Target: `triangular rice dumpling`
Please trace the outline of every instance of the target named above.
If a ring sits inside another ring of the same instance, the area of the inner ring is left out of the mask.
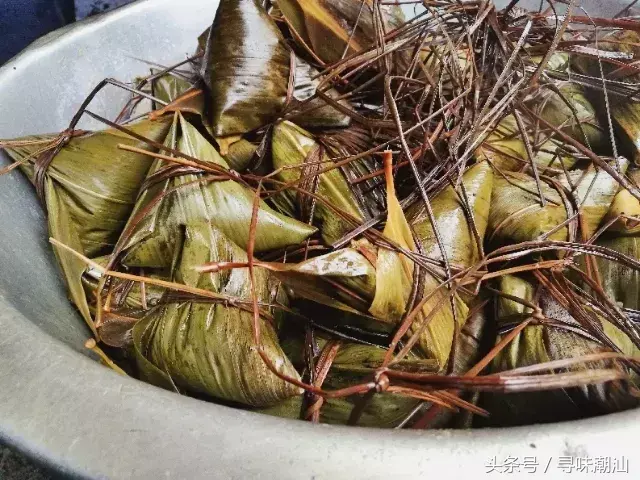
[[[342,388],[368,380],[367,374],[382,365],[387,349],[371,345],[359,344],[346,341],[339,341],[338,349],[322,387],[328,390]],[[393,428],[406,421],[421,402],[409,396],[386,392],[373,394],[366,402],[357,422],[358,426],[382,428]],[[477,361],[485,316],[481,308],[465,325],[460,334],[453,372],[462,375]],[[320,408],[319,421],[323,423],[344,425],[348,423],[355,407],[361,404],[364,399],[360,394],[344,398],[326,398]],[[308,418],[310,404],[301,397],[293,397],[270,408],[260,410],[261,413],[288,418]],[[411,352],[406,359],[394,364],[393,369],[427,374],[435,373],[438,367],[433,360],[421,358],[421,355]],[[282,340],[283,348],[298,370],[302,372],[305,368],[305,363],[302,353],[304,348],[300,340],[303,334],[297,333],[289,336]],[[449,426],[454,413],[450,410],[443,410],[436,421],[438,426]],[[321,334],[313,335],[320,353],[329,343]],[[428,402],[422,402],[424,410],[432,404]]]
[[[216,136],[241,134],[272,122],[274,113],[282,109],[286,100],[290,63],[290,55],[279,34],[277,28],[256,0],[233,0],[221,2],[208,38],[202,75],[211,91],[212,99],[212,113],[211,122]]]
[[[310,67],[294,55],[287,46],[278,28],[258,0],[228,0],[220,3],[208,38],[202,75],[211,93],[211,123],[215,137],[243,134],[274,122],[286,106],[290,82],[294,80],[292,100],[303,101],[314,95],[317,80],[313,81]],[[316,104],[319,108],[300,118],[308,119],[312,125],[333,126],[346,126],[349,122],[348,117],[323,103]],[[294,66],[294,75],[291,75],[292,61]]]
[[[619,182],[608,173],[591,165],[586,170],[575,170],[569,173],[568,178],[564,177],[560,179],[560,184],[572,192],[574,197],[577,201],[582,213],[586,238],[590,238],[597,230],[603,219],[607,215],[620,187]],[[622,177],[626,172],[630,162],[622,157],[609,163]]]
[[[625,154],[629,155],[636,165],[640,165],[640,103],[626,95],[608,95],[609,105],[605,103],[603,94],[594,90],[589,93],[598,107],[604,112],[609,111],[613,121],[615,133],[620,141]],[[607,51],[614,51],[621,55],[627,54],[631,56],[630,65],[634,65],[640,57],[640,36],[637,32],[630,30],[613,30],[600,34],[597,49]],[[621,68],[618,63],[599,62],[595,59],[587,56],[573,56],[573,67],[581,73],[595,77],[600,81],[603,69],[605,79],[619,81],[621,77],[610,75]],[[626,74],[623,81],[633,89],[637,89],[640,77],[637,73],[633,75]]]
[[[320,386],[326,390],[334,390],[369,381],[372,374],[382,365],[387,349],[378,346],[361,344],[342,340],[332,340],[320,332],[316,332],[312,338],[313,350],[319,353],[314,358],[315,369],[320,373],[321,367],[330,368]],[[376,393],[369,398],[357,422],[358,426],[385,428],[392,428],[404,420],[421,402],[413,398],[391,393]],[[355,395],[343,398],[326,398],[321,403],[319,419],[320,423],[337,424],[347,424],[355,406],[362,402],[363,395]],[[295,397],[260,412],[271,415],[289,418],[310,418],[310,406],[319,400],[315,397]],[[303,341],[304,333],[289,329],[289,334],[282,339],[283,349],[299,371],[308,371],[304,353],[305,347]],[[411,352],[404,361],[394,365],[395,369],[429,374],[434,372],[436,367],[432,360],[424,359]],[[334,349],[329,365],[321,365],[321,361],[326,361],[322,354],[328,349]],[[319,380],[314,374],[314,383]]]
[[[318,175],[318,173],[331,167],[333,163],[320,145],[313,138],[311,134],[291,122],[284,121],[277,124],[274,129],[272,142],[273,156],[273,165],[277,172],[277,179],[289,183],[300,180],[297,186],[317,195],[334,207],[347,214],[357,221],[364,220],[364,214],[350,186],[341,170],[336,168]],[[309,196],[292,189],[285,192],[292,204],[297,206],[299,216],[303,218],[313,212],[313,223],[319,227],[324,241],[329,245],[339,239],[357,226],[341,217],[324,203],[314,201]]]
[[[348,312],[350,307],[366,315],[367,311],[380,322],[396,325],[401,322],[406,311],[414,280],[414,263],[404,254],[396,250],[381,248],[376,249],[363,243],[358,247],[335,252],[280,270],[279,277],[300,296]],[[423,279],[424,290],[419,298],[431,296],[409,330],[408,335],[418,334],[418,344],[427,358],[435,360],[439,370],[446,368],[456,328],[454,314],[447,290],[439,287],[441,282],[433,274],[426,272]],[[413,234],[395,194],[392,175],[387,174],[387,188],[389,211],[384,236],[412,253],[416,251]],[[458,295],[454,293],[455,314],[461,327],[467,318],[468,308]]]
[[[490,412],[489,425],[505,426],[548,422],[581,418],[592,415],[618,411],[636,406],[639,400],[630,393],[624,381],[574,388],[512,394],[485,394],[482,405]],[[549,324],[533,323],[524,328],[506,348],[502,350],[491,365],[490,370],[494,373],[556,360],[574,358],[611,350],[592,336],[565,310],[544,289],[539,296],[539,304]],[[497,318],[499,328],[516,325],[532,315],[531,309],[511,299],[502,297],[497,299]],[[505,294],[531,302],[535,299],[536,285],[530,281],[516,276],[503,276],[500,281],[500,290]],[[607,321],[600,318],[602,329],[619,346],[625,346],[629,349],[621,353],[638,356],[639,352],[622,332]],[[569,367],[569,371],[585,371],[596,368],[624,368],[621,364],[611,361],[600,361],[579,364]],[[625,341],[620,341],[618,337],[624,337]]]
[[[480,260],[480,254],[472,225],[465,212],[461,189],[456,190],[452,186],[448,186],[432,200],[432,206],[437,226],[443,241],[445,252],[449,261],[453,264],[462,267],[470,267]],[[462,180],[466,193],[476,230],[481,242],[483,241],[488,221],[493,183],[493,172],[488,162],[482,162],[470,168],[464,175]],[[408,214],[416,234],[422,244],[423,253],[431,259],[442,260],[442,255],[433,228],[421,201]]]
[[[498,242],[500,244],[518,243],[533,240],[553,230],[566,220],[567,216],[566,209],[558,192],[550,187],[545,182],[541,184],[543,194],[547,200],[547,205],[542,207],[536,191],[535,180],[527,174],[507,174],[506,178],[496,177],[492,197],[492,204],[489,217],[488,238],[490,243]],[[547,237],[552,240],[566,240],[568,234],[566,226]]]
[[[177,252],[176,247],[183,234],[183,228],[190,225],[205,222],[211,223],[233,242],[243,248],[248,246],[251,220],[255,193],[248,188],[232,180],[214,181],[207,182],[203,175],[197,172],[163,177],[174,165],[167,166],[165,161],[157,161],[151,169],[150,178],[159,178],[160,180],[142,192],[132,218],[136,219],[136,223],[120,246],[124,254],[122,261],[126,266],[161,268],[170,266]],[[260,252],[300,244],[315,232],[314,228],[278,213],[261,201],[258,213],[255,246],[255,251]],[[228,168],[226,163],[211,144],[183,117],[179,115],[179,125],[175,126],[172,140],[181,152],[206,162]]]
[[[256,344],[253,333],[253,314],[251,308],[252,284],[248,269],[235,269],[212,273],[200,273],[194,268],[210,262],[247,262],[247,254],[208,222],[186,224],[182,243],[178,247],[180,252],[172,280],[178,283],[206,290],[223,295],[232,300],[216,303],[203,299],[172,298],[169,293],[161,304],[135,326],[133,334],[138,364],[143,377],[162,386],[174,384],[179,388],[250,406],[260,407],[272,405],[291,396],[302,394],[300,389],[275,375],[267,366],[259,354],[259,348],[281,374],[299,380],[298,374],[280,347],[276,332],[279,324],[277,308],[271,308],[260,317],[260,343]],[[266,270],[258,268],[254,274],[256,295],[259,302],[271,305],[285,302],[284,293]]]
[[[547,205],[542,206],[535,179],[529,175],[516,173],[505,173],[505,177],[496,177],[492,200],[492,206],[489,217],[489,240],[492,245],[503,245],[537,240],[544,236],[550,240],[568,241],[569,226],[558,227],[567,220],[567,201],[573,195],[583,217],[583,232],[587,239],[595,233],[610,207],[619,188],[617,181],[604,170],[591,166],[585,170],[573,170],[567,177],[562,175],[556,183],[539,182]],[[624,174],[628,166],[628,161],[620,159],[611,163],[616,168],[620,168],[620,174]],[[560,193],[563,188],[564,198]]]
[[[380,289],[377,284],[379,260],[374,268],[369,257],[379,258],[380,250],[376,256],[375,249],[366,256],[356,249],[344,249],[297,264],[292,264],[280,269],[275,275],[293,290],[294,295],[349,313],[359,313],[364,316],[372,315],[380,322],[390,324],[398,324],[402,317],[412,285],[408,279],[401,284],[410,290],[390,289],[388,285],[395,277],[393,273],[394,261],[390,261],[391,269],[386,271],[389,281],[383,277],[382,282],[388,290]],[[426,304],[408,332],[410,336],[422,327],[423,319],[437,307],[436,312],[419,334],[418,344],[426,358],[433,359],[441,370],[446,366],[454,337],[455,325],[451,304],[447,299],[449,293],[444,289],[438,289],[440,283],[433,275],[426,273],[424,281],[424,290],[422,296],[433,295]],[[468,308],[456,293],[454,299],[457,317],[461,328],[467,318]]]
[[[504,118],[476,150],[475,156],[478,161],[489,160],[493,166],[502,171],[521,171],[525,169],[530,170],[530,161],[525,143],[518,128],[514,117],[511,115]],[[549,175],[553,170],[561,172],[565,169],[571,169],[576,162],[576,158],[567,151],[567,147],[552,139],[548,139],[537,147],[533,144],[533,139],[530,139],[534,155],[533,159],[540,173]]]
[[[386,350],[379,347],[348,342],[340,342],[336,355],[331,364],[331,368],[322,384],[322,389],[335,390],[370,380],[372,370],[382,364]],[[381,428],[393,428],[403,421],[419,404],[420,400],[392,393],[377,393],[368,400],[357,422],[357,426]],[[354,408],[364,399],[360,394],[343,398],[327,398],[321,403],[319,418],[320,423],[347,425]],[[299,396],[287,400],[267,409],[260,409],[261,413],[280,417],[296,419],[310,417],[309,408],[314,401],[306,402],[303,396]],[[430,362],[413,357],[408,363],[415,370],[430,374],[433,370]],[[299,369],[304,369],[304,362],[293,360],[294,356],[290,353],[290,357]],[[318,345],[321,351],[328,342],[323,338],[318,338]],[[300,346],[296,343],[297,351],[301,352]],[[284,348],[291,346],[285,344]]]
[[[73,137],[59,152],[43,174],[44,198],[48,214],[50,236],[88,257],[96,256],[112,250],[134,206],[138,191],[153,161],[147,156],[118,149],[118,143],[148,149],[147,143],[136,140],[115,128]],[[86,320],[91,324],[91,317],[81,280],[86,265],[68,252],[54,247],[72,299]],[[170,125],[170,119],[162,118],[155,121],[144,121],[128,127],[137,134],[156,142],[163,142]],[[16,161],[20,161],[43,145],[38,144],[15,149],[7,148],[8,154]],[[36,182],[34,172],[36,160],[35,158],[21,167],[32,181]]]
[[[540,97],[535,98],[534,105],[540,108],[541,117],[576,140],[588,146],[593,150],[597,151],[607,144],[608,136],[600,124],[595,108],[587,98],[583,87],[575,83],[568,82],[560,85],[558,91],[544,90]]]
[[[220,154],[228,164],[230,168],[238,172],[242,172],[248,168],[257,150],[257,145],[249,141],[241,135],[233,135],[222,137],[214,137],[208,120],[205,115],[206,99],[203,91],[194,87],[191,83],[182,77],[167,74],[154,81],[154,92],[156,97],[166,102],[166,106],[151,113],[152,116],[158,116],[173,112],[179,112],[187,117],[197,125],[201,124],[218,145],[218,149]],[[189,117],[194,114],[196,118]]]

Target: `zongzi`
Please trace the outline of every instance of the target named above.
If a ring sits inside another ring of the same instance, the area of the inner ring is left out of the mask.
[[[14,161],[0,175],[20,168],[32,181],[47,210],[51,240],[73,301],[93,331],[85,346],[114,370],[198,399],[310,422],[397,428],[503,426],[574,419],[637,407],[640,370],[640,178],[636,164],[640,163],[640,23],[630,17],[612,19],[576,15],[573,1],[562,19],[550,11],[530,12],[513,3],[501,11],[491,2],[382,2],[374,0],[221,0],[211,27],[198,38],[197,52],[171,67],[147,58],[152,73],[132,79],[106,79],[92,91],[63,132],[0,142]],[[95,112],[95,97],[103,87],[128,91],[124,105],[109,104],[104,118]],[[89,116],[110,129],[91,133],[78,129]]]
[[[49,152],[45,151],[21,167],[42,193],[48,216],[50,236],[90,257],[109,252],[114,246],[134,207],[138,191],[153,161],[149,156],[118,149],[119,144],[149,148],[146,144],[115,129],[111,129],[73,137],[52,159]],[[91,317],[81,280],[86,267],[82,262],[60,249],[54,249],[65,278],[72,299],[87,322],[91,325]],[[143,121],[129,127],[131,131],[155,142],[163,142],[171,124],[169,118],[161,118],[155,121]],[[27,147],[7,148],[9,155],[18,163],[42,144],[33,144]]]
[[[268,125],[277,119],[291,100],[303,102],[314,96],[318,81],[313,79],[312,69],[290,51],[275,24],[257,0],[228,0],[221,3],[208,37],[202,74],[212,96],[211,113],[211,124],[216,137],[242,134]],[[350,120],[344,114],[323,103],[316,102],[313,109],[302,117],[312,125],[331,126],[346,126]],[[288,91],[293,80],[293,93]]]
[[[500,281],[500,292],[504,295],[496,299],[496,312],[499,328],[506,332],[527,318],[534,318],[498,356],[491,365],[491,371],[495,373],[566,359],[575,359],[605,352],[610,352],[619,344],[626,345],[629,350],[621,353],[628,355],[638,355],[638,350],[621,331],[596,315],[592,316],[593,325],[588,327],[578,321],[546,290],[530,280],[513,276],[504,276]],[[487,394],[482,404],[491,414],[488,421],[490,425],[511,425],[547,422],[579,418],[627,409],[637,405],[639,400],[632,394],[633,382],[618,381],[607,384],[542,392],[532,392],[507,395]],[[624,372],[627,368],[623,363],[613,360],[589,361],[568,366],[568,371],[581,372],[588,376],[590,369],[613,368]],[[537,304],[541,312],[537,314],[526,304]],[[623,338],[622,343],[616,342],[615,335]]]

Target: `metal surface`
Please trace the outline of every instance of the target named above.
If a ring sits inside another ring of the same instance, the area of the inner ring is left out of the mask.
[[[365,478],[437,476],[474,478],[485,473],[485,464],[493,457],[536,456],[542,464],[563,455],[632,457],[631,471],[640,471],[640,466],[633,465],[640,410],[582,421],[512,429],[418,432],[318,426],[257,415],[187,398],[117,375],[80,353],[88,332],[66,299],[47,241],[45,218],[31,187],[18,173],[0,179],[0,439],[63,473],[81,477],[122,479],[127,478]],[[209,0],[145,0],[45,38],[0,70],[0,138],[63,129],[88,91],[105,76],[126,79],[146,72],[148,67],[133,57],[141,57],[165,64],[184,58],[195,49],[195,38],[212,19],[217,1]],[[123,99],[123,93],[110,89],[93,102],[92,110],[113,117]],[[616,1],[602,2],[612,13],[618,10]],[[544,477],[553,478],[560,471],[551,469]]]

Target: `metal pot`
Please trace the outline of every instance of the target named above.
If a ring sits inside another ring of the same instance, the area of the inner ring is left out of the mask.
[[[31,186],[19,173],[0,179],[0,440],[59,472],[81,477],[100,478],[293,478],[308,477],[337,478],[441,475],[472,478],[487,472],[495,459],[535,457],[540,474],[547,465],[547,475],[561,473],[556,464],[562,456],[633,458],[635,441],[640,433],[640,411],[632,411],[589,420],[519,428],[470,431],[396,431],[311,425],[253,414],[180,396],[129,378],[123,378],[96,363],[82,347],[89,334],[68,300],[48,243],[44,214]],[[0,69],[0,138],[62,130],[90,89],[105,77],[128,79],[148,71],[138,57],[169,65],[193,51],[197,35],[211,22],[218,2],[212,0],[145,0],[46,36]],[[111,89],[101,93],[91,106],[94,111],[113,118],[124,98],[121,90]],[[602,16],[616,14],[625,1],[582,1],[588,12]],[[87,122],[80,127],[97,129],[101,126]],[[640,466],[631,464],[630,469],[640,471]]]

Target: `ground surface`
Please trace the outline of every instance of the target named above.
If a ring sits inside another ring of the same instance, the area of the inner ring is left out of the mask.
[[[10,449],[0,446],[0,480],[49,480],[53,478],[40,469],[36,467],[23,457]]]

